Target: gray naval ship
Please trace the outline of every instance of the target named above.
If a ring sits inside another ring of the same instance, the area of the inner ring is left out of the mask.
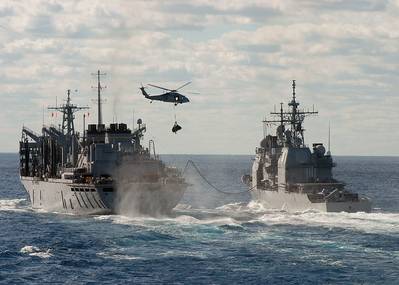
[[[317,112],[300,110],[296,99],[294,79],[292,100],[288,103],[289,109],[284,111],[282,102],[279,111],[270,112],[275,119],[263,121],[268,125],[277,125],[276,135],[266,135],[256,150],[256,154],[252,169],[252,175],[243,175],[243,180],[250,188],[253,199],[257,200],[265,207],[285,210],[291,212],[314,210],[325,212],[371,212],[371,201],[366,197],[362,197],[345,189],[345,184],[334,179],[332,173],[332,169],[335,165],[330,152],[326,150],[322,143],[314,143],[311,151],[305,144],[303,123],[306,116],[318,113]]]
[[[72,104],[69,90],[65,105],[48,108],[62,113],[63,118],[61,126],[43,126],[42,133],[38,134],[26,127],[23,127],[20,145],[20,172],[21,182],[29,195],[31,203],[33,209],[41,209],[52,212],[76,214],[80,215],[126,213],[157,215],[168,214],[177,204],[181,199],[188,185],[182,177],[181,172],[174,168],[166,166],[155,153],[155,142],[150,139],[148,148],[143,147],[142,142],[146,126],[140,118],[137,122],[137,128],[130,130],[125,123],[113,123],[106,127],[102,122],[101,113],[101,95],[100,72],[98,72],[98,124],[89,124],[82,136],[75,131],[74,124],[75,112],[86,108]]]

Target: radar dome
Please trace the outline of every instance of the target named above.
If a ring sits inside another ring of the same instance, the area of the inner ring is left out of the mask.
[[[260,146],[265,149],[268,149],[270,146],[269,139],[268,141],[267,137],[261,140],[263,141],[260,142]]]
[[[283,134],[285,129],[284,126],[285,125],[279,125],[277,128],[277,133],[278,135],[282,135]]]
[[[325,154],[326,150],[324,146],[320,144],[321,145],[317,145],[314,149],[314,152],[319,156],[321,157],[322,156]]]
[[[297,146],[302,145],[302,139],[298,137],[296,137],[295,141],[296,145],[299,145]]]

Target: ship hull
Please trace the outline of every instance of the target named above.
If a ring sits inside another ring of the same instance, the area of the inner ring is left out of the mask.
[[[129,185],[124,185],[123,189],[114,189],[111,184],[82,184],[65,182],[58,179],[50,179],[46,181],[37,180],[30,177],[21,177],[21,181],[30,198],[32,209],[60,213],[82,215],[130,214],[160,215],[169,214],[181,199],[186,189],[186,184],[144,183],[129,183]]]
[[[369,199],[365,198],[359,198],[358,200],[337,202],[311,202],[309,199],[307,194],[301,193],[295,193],[279,191],[272,191],[255,189],[251,191],[253,199],[258,201],[266,208],[283,210],[289,212],[302,212],[308,210],[314,210],[324,212],[347,212],[351,213],[358,212],[371,212],[371,203]]]

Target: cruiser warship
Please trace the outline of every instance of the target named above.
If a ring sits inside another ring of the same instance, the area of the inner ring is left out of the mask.
[[[256,154],[252,168],[252,175],[244,175],[243,180],[250,188],[253,199],[259,201],[264,207],[279,209],[291,212],[314,210],[325,212],[371,212],[371,202],[367,197],[345,190],[345,184],[333,178],[332,169],[336,165],[333,161],[330,150],[326,151],[322,143],[313,143],[312,151],[305,145],[303,123],[306,116],[319,113],[315,111],[305,111],[298,108],[299,104],[296,99],[295,86],[295,79],[292,85],[293,90],[292,99],[288,104],[289,110],[283,110],[283,103],[281,103],[280,111],[275,111],[270,113],[275,119],[262,121],[268,125],[277,125],[276,135],[267,135],[260,143],[260,147],[256,147]]]
[[[129,213],[151,215],[169,214],[182,197],[188,185],[182,177],[181,172],[175,168],[166,166],[155,152],[155,144],[153,140],[149,141],[148,149],[143,146],[142,142],[146,126],[140,118],[137,122],[137,127],[130,131],[125,123],[112,123],[107,127],[102,123],[101,108],[101,96],[100,71],[98,71],[98,124],[90,124],[85,129],[85,115],[83,115],[83,136],[75,131],[74,124],[75,112],[88,108],[72,104],[69,89],[66,102],[61,106],[49,107],[49,109],[62,113],[63,117],[61,126],[43,126],[42,133],[38,134],[26,127],[22,128],[22,137],[20,143],[20,175],[21,181],[30,198],[32,208],[53,212],[83,215],[102,214]]]

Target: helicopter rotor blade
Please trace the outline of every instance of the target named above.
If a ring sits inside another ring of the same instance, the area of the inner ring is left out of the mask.
[[[160,89],[167,91],[171,91],[169,92],[175,91],[173,90],[162,87],[151,84],[147,84],[150,86]]]
[[[183,92],[189,94],[194,94],[198,95],[201,93],[197,92]]]
[[[175,89],[175,91],[176,91],[192,83],[190,82],[192,81],[188,82],[179,87],[180,88]]]

